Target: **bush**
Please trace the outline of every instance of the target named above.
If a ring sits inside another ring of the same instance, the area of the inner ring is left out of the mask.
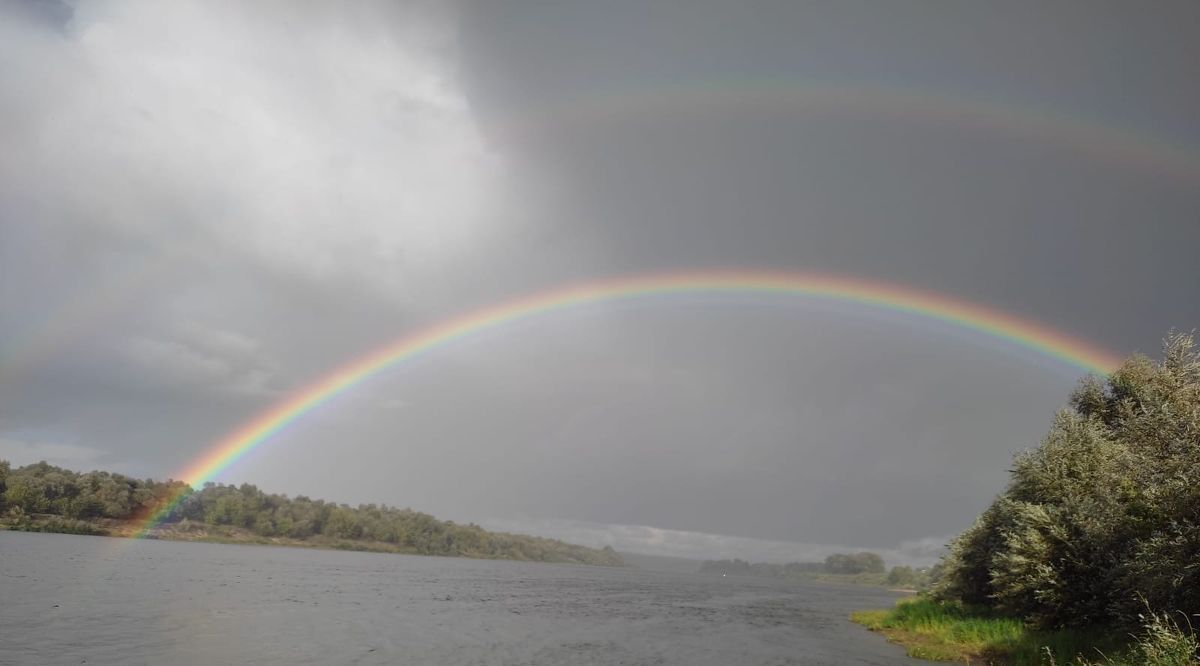
[[[1059,413],[1041,446],[1017,456],[1008,489],[985,511],[973,526],[953,541],[934,594],[940,599],[988,605],[1042,627],[1087,626],[1106,623],[1133,629],[1141,625],[1143,602],[1153,609],[1200,613],[1200,358],[1191,335],[1169,335],[1161,364],[1140,356],[1132,357],[1103,383],[1093,377],[1084,381],[1071,397],[1071,409]]]

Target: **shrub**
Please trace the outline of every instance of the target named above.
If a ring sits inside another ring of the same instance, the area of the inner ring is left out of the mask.
[[[1008,489],[952,545],[942,564],[943,573],[933,592],[937,598],[993,607],[1041,627],[1084,626],[1109,623],[1128,628],[1139,627],[1144,602],[1156,610],[1181,610],[1187,614],[1200,612],[1200,358],[1191,335],[1172,334],[1166,340],[1161,364],[1139,355],[1128,360],[1105,381],[1085,379],[1071,397],[1071,408],[1057,415],[1043,444],[1016,457]]]

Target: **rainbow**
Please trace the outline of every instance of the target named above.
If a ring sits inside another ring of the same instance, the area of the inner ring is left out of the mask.
[[[834,116],[847,113],[905,119],[917,123],[931,123],[1012,136],[1064,148],[1093,159],[1139,168],[1190,187],[1200,183],[1200,147],[1146,130],[1118,126],[1074,113],[1032,106],[1005,99],[875,83],[824,82],[766,78],[734,81],[705,81],[692,84],[672,84],[628,90],[594,92],[551,100],[529,112],[504,115],[484,127],[484,133],[497,140],[509,135],[529,139],[548,132],[580,133],[616,120],[631,118],[670,118],[716,110],[823,115]]]
[[[1192,188],[1200,183],[1200,147],[1181,138],[1134,127],[1120,126],[1071,112],[1033,106],[1019,100],[876,82],[859,83],[801,80],[781,77],[737,80],[707,80],[567,96],[538,105],[534,112],[503,115],[484,128],[484,133],[498,140],[507,135],[533,137],[550,131],[584,132],[614,120],[643,117],[668,118],[715,109],[719,110],[826,115],[853,113],[944,125],[1011,136],[1065,148],[1090,158],[1145,170]],[[159,261],[116,280],[79,293],[47,321],[27,329],[26,334],[0,348],[0,384],[15,383],[22,374],[94,328],[98,322],[121,311],[137,287],[151,283],[161,266],[171,265],[173,254],[167,251]],[[172,247],[188,247],[185,242]]]
[[[932,292],[877,281],[819,273],[755,270],[707,270],[703,271],[629,276],[573,285],[542,292],[469,312],[412,334],[350,362],[292,394],[218,442],[178,477],[195,488],[210,480],[288,426],[331,399],[350,390],[388,368],[449,345],[468,336],[520,321],[593,303],[682,294],[754,294],[799,296],[861,305],[888,311],[907,313],[996,338],[1094,373],[1106,374],[1118,366],[1120,359],[1106,350],[1037,323],[996,310]],[[182,495],[147,519],[139,534],[146,535],[182,501]]]

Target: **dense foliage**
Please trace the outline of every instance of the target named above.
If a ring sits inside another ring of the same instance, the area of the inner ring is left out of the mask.
[[[106,472],[75,473],[43,462],[12,470],[8,462],[0,461],[0,516],[10,528],[88,534],[105,533],[105,527],[116,521],[135,521],[151,515],[181,493],[187,496],[171,511],[159,534],[167,537],[201,532],[207,528],[225,528],[224,535],[235,529],[258,537],[295,540],[339,547],[380,544],[391,550],[421,554],[616,565],[623,564],[612,548],[592,549],[545,538],[489,532],[476,525],[461,525],[412,510],[371,504],[356,507],[306,498],[264,493],[251,484],[238,486],[209,484],[195,492],[181,482],[141,480]]]
[[[873,552],[859,552],[854,554],[837,553],[830,555],[822,562],[794,562],[785,564],[753,563],[739,559],[728,559],[704,561],[699,568],[699,573],[743,575],[797,580],[810,578],[818,574],[850,575],[869,574],[879,574],[879,581],[891,584],[909,584],[916,581],[917,573],[909,567],[896,567],[884,578],[885,563],[882,557]]]
[[[7,461],[0,461],[0,515],[7,513],[8,517],[51,515],[68,519],[83,520],[104,518],[129,520],[145,517],[187,490],[186,484],[174,481],[162,482],[135,479],[118,474],[96,471],[81,474],[41,462],[13,470]]]
[[[894,567],[889,571],[885,582],[889,585],[900,587],[915,587],[922,583],[924,579],[924,571],[908,566],[899,565]]]
[[[1008,488],[952,546],[935,592],[942,599],[989,606],[1042,627],[1111,625],[1134,627],[1148,608],[1157,612],[1179,611],[1184,618],[1200,613],[1200,358],[1191,335],[1172,335],[1167,339],[1161,364],[1141,356],[1132,357],[1105,381],[1086,379],[1071,397],[1070,408],[1059,413],[1042,445],[1017,457]]]
[[[871,573],[883,573],[885,569],[885,563],[882,557],[875,553],[869,552],[860,552],[852,554],[835,553],[827,557],[824,563],[827,573],[846,574]]]

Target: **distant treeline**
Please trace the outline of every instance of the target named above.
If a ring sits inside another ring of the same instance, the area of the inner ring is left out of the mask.
[[[354,507],[300,496],[268,494],[247,483],[240,486],[209,484],[197,491],[178,481],[141,480],[104,471],[78,473],[41,462],[13,470],[7,461],[0,461],[0,527],[31,531],[48,531],[84,534],[108,534],[124,523],[146,519],[182,493],[184,497],[166,518],[158,535],[167,538],[191,538],[210,529],[217,536],[253,535],[261,540],[284,540],[331,547],[352,548],[379,545],[377,549],[418,554],[594,564],[621,566],[621,557],[610,548],[594,549],[545,538],[486,531],[475,524],[461,525],[412,510],[371,504]]]
[[[720,560],[706,560],[700,565],[699,572],[706,574],[755,576],[777,578],[799,578],[806,574],[825,572],[824,562],[795,562],[786,564],[754,563],[739,559],[722,559]]]
[[[738,559],[709,560],[702,562],[699,573],[754,576],[795,580],[808,580],[825,576],[858,576],[864,582],[869,582],[901,586],[914,586],[919,582],[923,573],[908,566],[897,566],[888,571],[882,557],[875,553],[865,551],[856,553],[836,553],[829,556],[822,562],[794,562],[785,564],[753,563]]]

